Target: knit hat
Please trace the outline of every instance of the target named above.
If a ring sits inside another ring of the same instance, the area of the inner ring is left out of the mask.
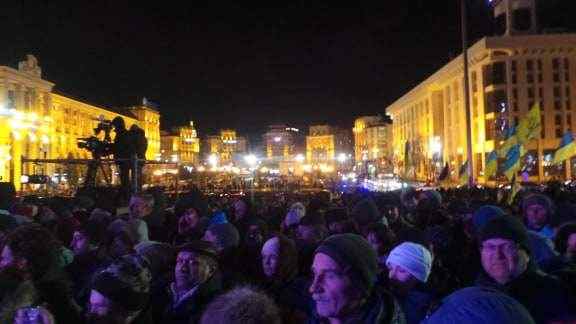
[[[230,223],[224,223],[220,224],[213,224],[208,227],[207,231],[210,231],[215,237],[216,235],[217,240],[216,244],[219,249],[224,249],[232,247],[238,247],[240,240],[240,235],[238,231],[234,225]]]
[[[528,252],[530,251],[527,230],[521,222],[514,218],[509,216],[497,217],[491,220],[481,229],[479,237],[479,242],[483,242],[489,239],[496,238],[511,240],[518,244]]]
[[[92,288],[123,308],[129,311],[135,311],[143,309],[146,305],[149,299],[150,293],[150,285],[151,275],[145,264],[145,261],[139,257],[134,255],[129,255],[120,258],[113,263],[104,270],[96,275],[94,279]]]
[[[410,242],[404,242],[393,249],[390,253],[386,261],[387,265],[396,265],[402,267],[414,277],[422,282],[426,282],[430,274],[432,265],[432,257],[430,252],[422,245]]]
[[[527,195],[522,201],[522,209],[525,211],[528,206],[533,205],[540,205],[544,207],[549,212],[548,216],[550,216],[554,210],[554,205],[550,198],[543,194],[534,193]]]
[[[476,210],[473,214],[472,219],[472,223],[475,233],[479,233],[480,231],[488,222],[497,217],[504,216],[505,212],[501,208],[491,205],[485,205]]]
[[[359,288],[368,295],[374,286],[377,278],[378,266],[376,253],[365,239],[359,235],[347,233],[343,234],[333,235],[324,240],[316,250],[314,254],[322,253],[330,257],[342,268],[343,268],[350,277],[355,286]]]
[[[193,190],[183,196],[179,198],[175,205],[174,209],[174,213],[177,217],[181,215],[188,209],[193,208],[197,213],[200,218],[207,215],[208,206],[201,192],[196,190]]]
[[[423,324],[458,323],[476,324],[493,323],[516,323],[531,324],[535,322],[526,308],[516,300],[501,292],[487,288],[475,287],[469,287],[457,291],[442,300],[441,306],[429,317],[422,322]]]
[[[353,208],[351,214],[352,218],[354,218],[358,224],[362,226],[370,223],[379,222],[381,217],[380,218],[380,213],[374,201],[370,198],[366,198],[359,201]]]

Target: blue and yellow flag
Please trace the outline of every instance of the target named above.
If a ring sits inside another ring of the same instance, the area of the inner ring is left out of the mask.
[[[518,143],[509,150],[506,156],[506,159],[503,166],[504,173],[506,177],[511,181],[520,168],[520,160],[522,147]]]
[[[496,174],[497,170],[497,165],[498,155],[496,151],[492,151],[489,155],[486,161],[485,173],[485,178],[488,179]]]
[[[576,144],[574,141],[574,137],[571,131],[567,131],[564,135],[559,146],[554,155],[553,164],[559,164],[565,161],[575,155],[576,155]]]
[[[518,143],[523,144],[534,138],[539,138],[541,130],[541,118],[540,113],[541,111],[539,103],[535,103],[534,105],[525,117],[521,120],[519,124],[516,132],[518,140]]]
[[[510,126],[506,131],[504,138],[505,138],[504,142],[503,143],[500,147],[497,153],[498,153],[498,157],[502,158],[506,157],[507,154],[511,147],[512,147],[517,144],[518,144],[518,140],[516,132],[518,127],[514,126]]]
[[[459,182],[461,185],[465,185],[468,183],[469,179],[469,175],[468,160],[460,167],[459,172]]]

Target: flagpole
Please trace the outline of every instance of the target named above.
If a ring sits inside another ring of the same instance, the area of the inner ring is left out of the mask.
[[[472,139],[472,118],[470,109],[469,86],[469,70],[468,53],[467,10],[467,0],[461,0],[461,30],[463,54],[464,66],[464,101],[466,116],[467,138],[467,145],[468,167],[469,177],[468,184],[470,188],[474,186],[473,158]]]

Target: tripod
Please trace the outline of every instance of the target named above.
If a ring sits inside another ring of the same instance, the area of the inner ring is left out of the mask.
[[[111,174],[108,174],[101,161],[102,156],[98,154],[93,154],[93,158],[91,162],[89,162],[84,185],[86,187],[96,187],[96,176],[99,168],[100,169],[108,185],[112,184]]]

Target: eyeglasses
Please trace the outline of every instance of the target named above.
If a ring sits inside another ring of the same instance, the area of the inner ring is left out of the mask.
[[[517,252],[518,248],[518,244],[514,243],[504,243],[502,244],[497,244],[499,245],[491,244],[482,244],[481,246],[482,252],[490,254],[494,254],[498,251],[502,251],[505,254],[513,254]]]

